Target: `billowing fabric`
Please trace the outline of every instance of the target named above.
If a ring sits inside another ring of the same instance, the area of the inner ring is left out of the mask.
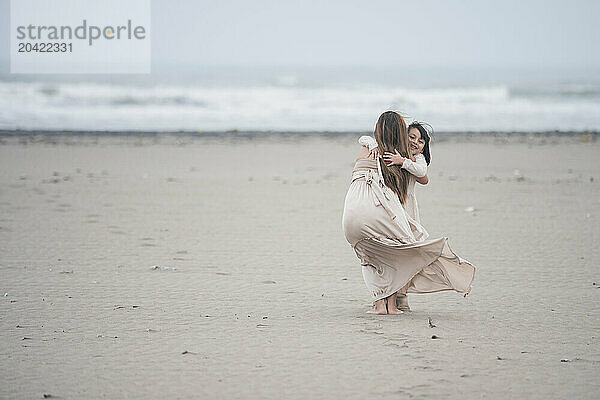
[[[396,292],[405,293],[427,293],[445,290],[453,290],[463,293],[469,293],[476,269],[472,264],[456,255],[449,246],[447,238],[427,239],[427,233],[419,223],[407,215],[397,195],[385,185],[378,160],[366,159],[358,159],[355,165],[350,186],[346,195],[342,220],[342,225],[345,236],[361,262],[364,281],[375,301],[389,296]]]

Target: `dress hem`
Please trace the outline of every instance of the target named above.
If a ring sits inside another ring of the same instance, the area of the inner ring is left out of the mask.
[[[448,249],[458,261],[458,265],[467,264],[473,267],[473,273],[468,285],[468,289],[464,291],[449,287],[447,288],[436,289],[427,291],[408,291],[401,294],[406,294],[410,293],[415,294],[425,294],[446,291],[455,291],[455,292],[467,295],[471,292],[475,274],[475,267],[469,262],[460,258],[451,248],[448,244],[449,238],[447,237],[442,237],[444,244],[436,257],[435,260],[420,269],[410,277],[406,283],[393,291],[389,292],[385,295],[380,294],[372,297],[374,302],[386,298],[395,293],[397,293],[403,288],[409,285],[413,279],[427,267],[437,260],[442,256],[445,246],[448,246]],[[368,237],[360,240],[352,246],[358,256],[355,246],[365,240],[383,239],[384,237]],[[362,257],[359,256],[362,266],[370,266],[373,268],[378,269],[378,267],[368,262],[364,261]],[[410,243],[401,243],[398,244],[405,245],[418,244],[418,242]],[[385,237],[385,239],[390,240],[398,241],[398,239],[389,238]]]

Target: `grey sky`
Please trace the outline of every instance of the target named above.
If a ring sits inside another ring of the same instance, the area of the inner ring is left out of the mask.
[[[600,68],[600,53],[597,49],[600,32],[600,1],[569,1],[440,1],[434,0],[414,1],[337,1],[231,1],[153,0],[152,52],[154,66],[180,65],[184,67],[224,65],[241,66],[251,65],[322,66],[415,66],[422,65],[446,67],[573,67]],[[2,71],[7,72],[9,21],[9,0],[0,0],[0,19]]]

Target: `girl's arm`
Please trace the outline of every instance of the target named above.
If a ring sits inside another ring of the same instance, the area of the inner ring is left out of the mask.
[[[378,147],[378,145],[376,141],[373,137],[369,136],[362,136],[358,139],[358,143],[362,145],[363,146],[368,147],[368,148],[371,152],[373,149]]]
[[[395,153],[387,152],[384,153],[383,158],[386,162],[388,162],[387,166],[399,165],[417,178],[421,178],[425,176],[427,172],[427,164],[425,159],[422,154],[418,154],[414,157],[414,161],[409,158],[402,157],[396,149]]]
[[[378,144],[374,138],[370,136],[361,136],[358,140],[359,144],[360,144],[364,147],[362,148],[367,148],[369,151],[368,158],[375,159],[376,159],[379,154]]]
[[[422,185],[427,185],[428,181],[428,177],[426,174],[425,176],[416,178],[415,180]]]
[[[409,172],[417,178],[421,178],[426,177],[427,171],[427,164],[425,158],[422,154],[417,154],[415,157],[415,161],[410,160],[409,158],[405,158],[402,164],[402,168],[406,169]]]

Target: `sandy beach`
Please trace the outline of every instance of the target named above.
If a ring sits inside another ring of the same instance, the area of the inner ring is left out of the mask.
[[[429,186],[417,188],[422,220],[432,237],[447,236],[454,251],[477,266],[472,293],[467,297],[451,292],[408,296],[413,311],[400,316],[365,315],[371,304],[358,260],[342,233],[341,214],[358,145],[358,134],[326,136],[208,137],[63,137],[0,137],[0,399],[41,399],[45,394],[62,399],[169,399],[173,398],[266,399],[518,398],[529,399],[591,399],[599,396],[600,348],[600,145],[595,136],[510,136],[458,135],[433,143]]]

